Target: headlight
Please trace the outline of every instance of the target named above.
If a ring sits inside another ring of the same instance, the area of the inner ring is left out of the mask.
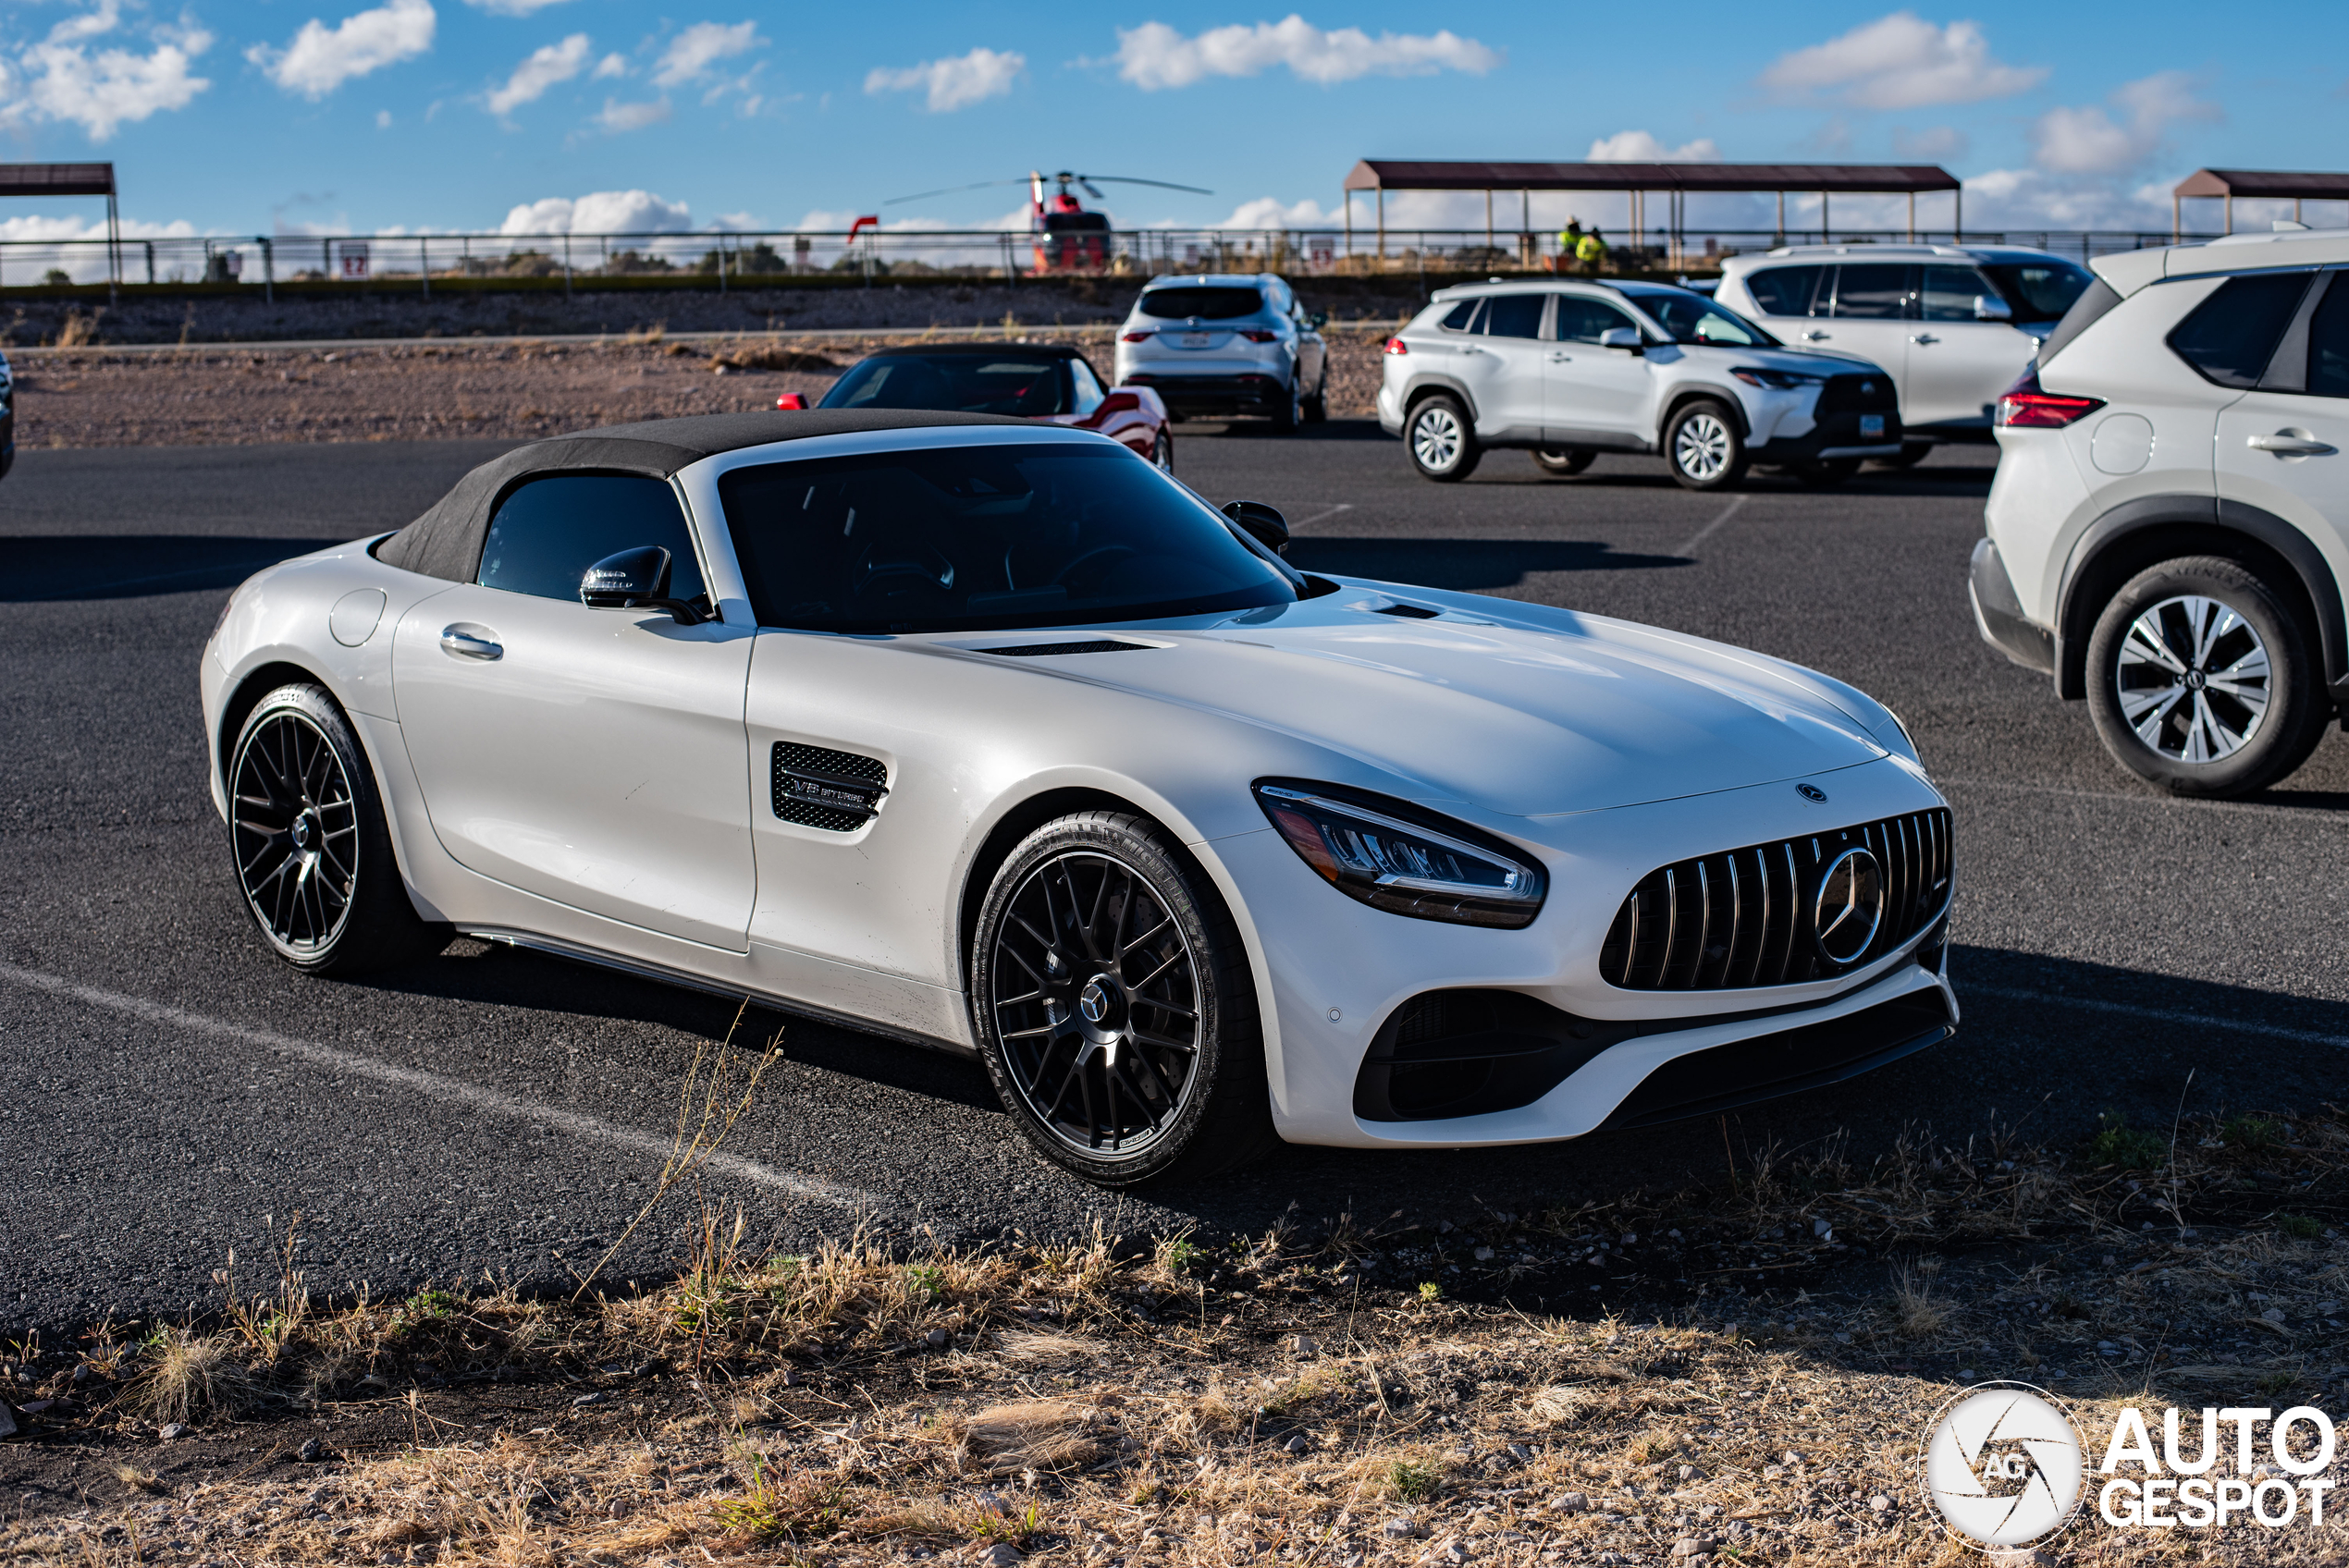
[[[1731,374],[1748,385],[1776,390],[1789,390],[1820,386],[1824,383],[1825,376],[1755,367],[1732,368]]]
[[[1254,786],[1254,794],[1272,823],[1306,864],[1339,890],[1371,906],[1410,917],[1476,925],[1520,928],[1532,923],[1546,891],[1542,869],[1457,824],[1447,829],[1394,814],[1422,815],[1399,802],[1381,807],[1336,798],[1324,787],[1267,780]]]

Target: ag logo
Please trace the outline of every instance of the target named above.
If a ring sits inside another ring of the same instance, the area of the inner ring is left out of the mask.
[[[2022,1383],[1999,1382],[1967,1389],[1943,1407],[1930,1434],[1925,1455],[1925,1486],[1952,1532],[1979,1548],[2010,1548],[2036,1542],[2064,1526],[2079,1504],[2084,1476],[2083,1442],[2068,1413],[2045,1391]]]

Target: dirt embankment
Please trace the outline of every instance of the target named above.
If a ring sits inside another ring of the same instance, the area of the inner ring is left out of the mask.
[[[331,350],[256,350],[194,348],[176,352],[47,351],[18,355],[18,441],[26,448],[431,439],[467,436],[528,439],[606,424],[702,413],[771,408],[780,392],[820,395],[843,367],[876,347],[919,340],[919,333],[786,344],[765,338],[689,344],[654,337],[594,344],[420,344]],[[1382,329],[1332,331],[1331,412],[1343,417],[1371,412],[1381,370]],[[1112,357],[1108,330],[1008,332],[1006,337],[1078,342],[1104,373]]]

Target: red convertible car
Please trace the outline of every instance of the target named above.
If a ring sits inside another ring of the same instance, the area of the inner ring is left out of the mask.
[[[1157,393],[1146,386],[1106,386],[1078,349],[1066,346],[998,343],[927,345],[882,349],[851,365],[813,407],[827,409],[907,409],[1006,414],[1100,432],[1122,442],[1171,472],[1173,453],[1170,415]],[[785,393],[776,401],[778,410],[810,408],[803,394]]]

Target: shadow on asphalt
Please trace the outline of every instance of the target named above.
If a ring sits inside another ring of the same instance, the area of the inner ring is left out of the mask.
[[[127,598],[231,587],[275,562],[317,550],[329,542],[315,538],[158,534],[21,535],[5,540],[11,570],[0,587],[0,602],[68,601]]]
[[[1685,567],[1695,563],[1681,557],[1619,553],[1602,541],[1423,539],[1300,535],[1293,540],[1285,557],[1300,570],[1459,591],[1472,591],[1519,585],[1531,574],[1569,571],[1643,570]]]

